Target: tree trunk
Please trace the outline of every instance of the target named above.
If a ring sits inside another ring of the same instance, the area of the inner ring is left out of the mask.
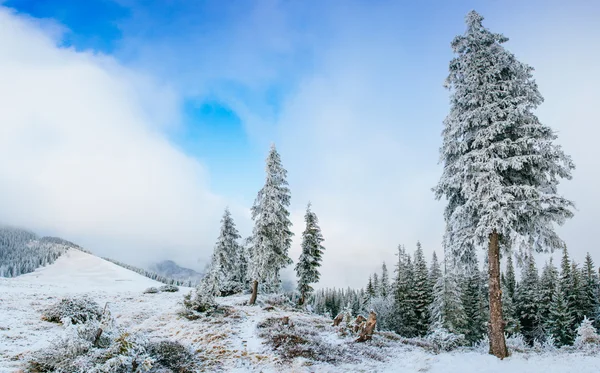
[[[249,305],[254,305],[256,301],[257,297],[258,287],[258,281],[256,280],[254,280],[252,286],[252,294],[249,303]]]
[[[489,302],[490,314],[489,337],[490,348],[489,353],[501,359],[508,357],[508,351],[506,345],[504,333],[504,328],[505,324],[503,319],[502,310],[502,305],[500,279],[499,234],[494,230],[490,237],[488,252],[489,268]]]
[[[298,303],[299,306],[303,306],[305,302],[305,293],[303,292],[302,291],[301,296]]]

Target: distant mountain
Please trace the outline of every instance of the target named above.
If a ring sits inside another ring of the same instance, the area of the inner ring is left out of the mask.
[[[149,268],[151,271],[163,276],[175,279],[182,281],[191,281],[192,284],[196,284],[203,276],[203,274],[192,269],[182,267],[177,264],[171,260],[164,260],[153,265]]]

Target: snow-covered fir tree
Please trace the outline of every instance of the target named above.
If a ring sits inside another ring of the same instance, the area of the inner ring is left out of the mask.
[[[506,268],[506,272],[504,277],[507,291],[509,296],[514,300],[516,287],[516,279],[514,266],[513,262],[512,255],[508,255],[507,258]]]
[[[417,248],[414,255],[413,288],[413,299],[416,325],[415,326],[417,335],[423,336],[428,333],[430,318],[430,314],[429,309],[432,302],[432,289],[429,283],[429,275],[427,265],[420,242],[417,242]]]
[[[516,312],[516,307],[508,289],[506,283],[502,285],[502,303],[503,315],[505,322],[505,331],[509,336],[514,335],[520,332],[520,326],[518,318]],[[481,315],[481,316],[485,316],[485,313]]]
[[[377,273],[373,273],[372,278],[374,295],[375,297],[379,297],[381,293],[381,289],[379,277]]]
[[[381,279],[380,286],[380,293],[383,298],[388,298],[391,292],[391,290],[389,276],[388,270],[385,262],[383,262],[382,265]]]
[[[406,337],[412,337],[416,335],[416,315],[414,306],[413,277],[413,267],[410,255],[407,254],[403,245],[398,245],[398,259],[395,270],[394,291],[394,313],[395,317],[394,324],[394,330],[399,334]]]
[[[291,198],[287,180],[287,171],[283,168],[280,156],[273,144],[266,160],[266,177],[265,184],[258,194],[251,211],[254,225],[251,243],[249,269],[249,276],[252,280],[253,293],[249,303],[254,304],[258,289],[258,284],[262,282],[264,291],[278,291],[280,287],[280,270],[293,263],[288,254],[292,240],[291,223],[288,210]]]
[[[214,248],[210,267],[209,274],[206,278],[213,282],[208,286],[215,296],[221,295],[226,296],[242,291],[244,287],[246,274],[244,271],[244,266],[239,265],[245,261],[244,257],[243,248],[238,241],[241,237],[235,225],[234,221],[228,208],[227,207],[221,220],[220,233]]]
[[[521,328],[521,332],[528,342],[532,343],[535,338],[540,336],[536,334],[540,325],[539,310],[539,279],[535,259],[531,253],[525,261],[521,277],[521,281],[516,291],[517,314]]]
[[[434,250],[432,257],[432,261],[429,270],[429,282],[432,293],[433,295],[433,288],[438,281],[441,276],[442,278],[442,273],[436,252]]]
[[[598,313],[600,306],[599,300],[600,294],[600,281],[591,256],[589,252],[586,255],[583,271],[583,285],[584,307],[584,315],[589,319],[593,320],[594,326],[600,325],[599,320],[597,320]]]
[[[480,272],[477,263],[477,257],[476,256],[469,261],[476,264],[467,269],[462,275],[461,288],[461,299],[463,307],[468,323],[466,324],[464,332],[466,340],[471,343],[478,342],[487,331],[486,326],[482,291],[481,287],[482,283],[480,276]]]
[[[295,268],[298,279],[298,290],[300,294],[300,305],[304,304],[306,296],[313,291],[311,284],[318,282],[320,277],[319,268],[321,264],[323,252],[325,248],[322,246],[323,238],[316,214],[311,209],[311,205],[309,202],[305,215],[305,222],[306,226],[302,236],[302,241],[301,245],[302,251],[298,262]]]
[[[375,289],[373,283],[372,276],[370,275],[368,279],[368,281],[367,285],[365,289],[364,302],[367,306],[370,303],[371,299],[375,297]]]
[[[571,344],[573,341],[572,318],[561,284],[557,284],[550,307],[550,311],[549,318],[546,323],[547,325],[547,333],[553,336],[556,344],[560,346]]]
[[[490,342],[490,353],[502,358],[508,355],[505,342],[501,302],[500,275],[500,246],[506,251],[517,249],[532,249],[536,251],[546,251],[564,247],[564,243],[554,231],[554,223],[561,224],[572,215],[572,202],[557,194],[557,186],[561,178],[570,179],[573,162],[554,142],[556,135],[553,130],[541,123],[533,111],[543,100],[532,75],[533,68],[517,60],[502,44],[509,40],[505,36],[490,31],[482,25],[483,17],[473,10],[466,17],[467,31],[452,41],[452,48],[457,55],[450,63],[446,87],[451,90],[451,109],[444,122],[441,158],[444,167],[442,176],[435,190],[437,199],[445,197],[448,203],[444,214],[447,226],[444,242],[446,248],[455,258],[462,258],[466,252],[487,245],[489,258]]]
[[[551,306],[558,282],[558,269],[555,267],[551,258],[545,265],[542,272],[539,283],[539,314],[540,320],[547,333],[548,327],[548,321],[550,318]]]
[[[431,326],[441,326],[453,333],[458,334],[463,334],[468,323],[467,317],[463,306],[460,285],[457,271],[447,264],[447,260],[445,257],[445,269],[443,275],[439,277],[437,282],[434,286],[433,291],[433,301],[430,307]]]
[[[578,326],[579,326],[585,315],[585,298],[583,277],[580,269],[576,263],[572,260],[571,265],[570,276],[571,274],[570,288],[566,289],[565,292],[567,296],[567,302],[573,318],[572,330],[575,331]]]

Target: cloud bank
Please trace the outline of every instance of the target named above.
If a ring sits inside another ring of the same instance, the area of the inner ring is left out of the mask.
[[[218,219],[226,202],[209,190],[207,173],[199,162],[185,155],[168,141],[161,130],[165,127],[177,123],[180,97],[170,87],[122,66],[111,57],[56,47],[60,30],[40,23],[0,8],[0,100],[3,104],[0,115],[0,221],[29,228],[38,232],[59,235],[79,243],[98,253],[139,264],[167,257],[184,262],[194,261],[211,248],[218,228]]]

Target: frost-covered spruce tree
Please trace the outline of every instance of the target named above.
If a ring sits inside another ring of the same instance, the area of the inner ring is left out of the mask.
[[[368,282],[366,287],[365,290],[365,295],[364,302],[367,306],[370,303],[371,299],[375,297],[375,289],[373,283],[372,276],[369,276]]]
[[[374,294],[375,297],[379,297],[381,289],[380,288],[380,282],[379,277],[377,273],[372,274],[372,278]]]
[[[302,250],[299,260],[295,268],[298,279],[298,290],[300,293],[299,305],[303,305],[307,295],[313,291],[311,284],[318,282],[320,277],[319,268],[321,264],[323,252],[325,248],[321,244],[324,240],[318,223],[318,219],[315,213],[311,209],[311,205],[309,202],[305,215],[305,219],[306,227],[302,235],[302,242],[301,246]]]
[[[417,249],[414,255],[413,289],[414,298],[413,299],[416,325],[415,324],[416,334],[423,337],[428,332],[430,319],[429,309],[432,302],[432,290],[429,283],[429,275],[426,262],[424,257],[422,248],[420,242],[417,242]]]
[[[445,212],[447,232],[444,238],[445,247],[457,258],[462,258],[467,251],[487,246],[489,262],[490,353],[501,358],[508,356],[504,335],[500,282],[500,248],[508,252],[517,249],[531,248],[538,252],[564,247],[564,243],[554,231],[554,223],[561,224],[573,215],[571,202],[557,194],[557,186],[561,178],[571,179],[572,161],[554,142],[556,136],[553,130],[541,123],[532,111],[543,101],[532,75],[532,68],[516,59],[503,45],[508,39],[501,34],[493,33],[482,25],[483,17],[472,10],[466,17],[467,29],[464,35],[458,36],[452,41],[452,48],[457,55],[450,63],[446,85],[451,91],[451,110],[444,123],[441,159],[444,166],[442,177],[434,190],[438,199],[445,197],[448,203]]]
[[[430,307],[430,328],[442,326],[449,331],[455,334],[463,334],[467,326],[468,322],[462,301],[462,296],[457,271],[448,265],[446,257],[444,263],[445,269],[443,275],[439,277],[433,289],[433,301]]]
[[[554,265],[552,259],[545,264],[539,283],[539,310],[540,320],[545,330],[548,331],[548,321],[550,318],[551,306],[555,291],[558,284],[558,270]]]
[[[461,298],[465,314],[468,322],[465,326],[464,334],[467,341],[473,343],[479,341],[486,332],[486,327],[482,294],[480,272],[478,267],[476,254],[472,261],[475,265],[467,268],[461,277]]]
[[[586,256],[583,271],[584,314],[587,318],[592,320],[595,325],[599,325],[599,320],[595,320],[600,306],[599,300],[600,283],[597,272],[596,273],[593,261],[588,251]]]
[[[506,284],[506,288],[508,292],[508,294],[514,301],[516,286],[516,279],[514,266],[512,258],[512,255],[508,255],[507,258],[506,269],[505,280]]]
[[[394,316],[393,329],[399,334],[406,337],[412,337],[416,335],[416,319],[413,294],[413,267],[412,262],[403,245],[398,245],[398,260],[395,271],[396,271],[394,283]]]
[[[505,282],[502,286],[502,302],[503,316],[506,324],[505,327],[505,332],[510,336],[520,332],[520,326],[519,321],[516,315],[516,307],[513,301],[513,299],[510,295]]]
[[[283,168],[280,156],[273,144],[266,160],[266,178],[264,186],[259,192],[251,210],[254,223],[250,251],[249,276],[252,280],[252,295],[248,304],[253,305],[257,297],[259,281],[263,283],[266,289],[279,290],[280,286],[280,270],[293,263],[288,254],[293,234],[290,229],[292,224],[289,218],[290,214],[288,210],[291,198],[287,180],[287,171]]]
[[[380,286],[380,295],[384,298],[388,298],[391,292],[388,269],[385,262],[383,262],[382,265],[381,281]]]
[[[439,278],[442,277],[442,274],[440,266],[436,252],[434,250],[432,257],[432,261],[429,270],[429,282],[432,293],[433,295],[433,289]]]
[[[535,332],[538,328],[540,324],[539,313],[539,282],[538,273],[533,255],[529,255],[524,264],[520,283],[517,289],[516,294],[517,307],[516,308],[522,333],[529,343],[532,343],[536,336]]]
[[[240,265],[244,260],[243,247],[237,242],[241,237],[238,232],[230,212],[227,207],[221,220],[221,227],[219,236],[215,245],[210,269],[211,275],[217,283],[215,287],[219,289],[219,294],[212,294],[225,296],[233,294],[242,290],[245,282],[245,276]]]
[[[571,263],[571,279],[569,288],[564,290],[567,297],[567,302],[573,318],[572,330],[575,331],[585,316],[585,299],[583,277],[582,272],[573,260]]]
[[[557,283],[550,308],[549,318],[547,321],[547,333],[554,337],[555,342],[558,346],[569,345],[573,342],[572,317],[569,311],[567,302],[564,295],[564,292],[561,285]]]

